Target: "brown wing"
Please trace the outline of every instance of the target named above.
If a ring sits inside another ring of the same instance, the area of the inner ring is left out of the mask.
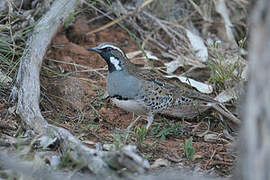
[[[219,103],[213,99],[213,98],[209,96],[196,91],[192,87],[187,84],[180,82],[174,84],[170,83],[169,84],[169,79],[153,71],[141,69],[132,64],[133,67],[128,69],[132,69],[131,70],[129,73],[135,76],[140,79],[154,82],[159,85],[162,86],[167,89],[173,94],[180,97],[182,96],[188,98],[190,98],[194,100],[198,100],[206,102],[208,102]]]

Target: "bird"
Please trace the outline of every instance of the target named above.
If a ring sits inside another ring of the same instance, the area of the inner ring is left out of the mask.
[[[154,119],[155,114],[162,114],[178,118],[194,118],[211,107],[213,107],[222,114],[232,119],[237,125],[241,122],[222,105],[211,97],[201,93],[182,83],[178,85],[169,83],[167,78],[156,72],[140,68],[131,62],[127,57],[124,51],[120,47],[113,43],[109,42],[104,42],[95,47],[88,48],[89,51],[93,51],[99,54],[106,62],[108,66],[108,74],[106,80],[107,91],[109,96],[115,105],[126,111],[135,113],[148,121],[146,128],[149,129]]]

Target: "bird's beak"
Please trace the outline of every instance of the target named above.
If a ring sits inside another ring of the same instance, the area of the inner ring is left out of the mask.
[[[90,51],[94,51],[98,53],[101,53],[101,49],[100,51],[97,47],[92,47],[94,48],[89,48],[86,50]]]

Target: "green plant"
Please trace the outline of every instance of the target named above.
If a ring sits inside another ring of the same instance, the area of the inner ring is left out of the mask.
[[[101,88],[101,90],[97,91],[94,96],[95,97],[90,103],[95,107],[101,107],[104,103],[104,98],[103,94],[104,96],[104,92]]]
[[[113,133],[109,135],[113,136],[115,138],[113,143],[114,145],[114,149],[111,150],[117,150],[124,144],[126,144],[126,142],[129,136],[129,134],[127,133],[122,134],[118,133]]]
[[[64,154],[61,158],[61,160],[58,166],[59,169],[66,168],[72,168],[76,167],[79,168],[83,167],[83,164],[81,162],[73,160],[69,155],[67,152],[66,154]]]
[[[139,126],[136,126],[134,130],[134,131],[136,138],[138,147],[141,147],[142,143],[146,137],[147,131],[147,129],[144,125],[141,129]]]
[[[87,122],[85,123],[87,127],[91,128],[92,129],[96,129],[100,126],[94,122],[95,121],[90,119],[85,121]]]
[[[153,153],[147,153],[144,157],[145,159],[149,159],[148,160],[153,158]]]
[[[210,81],[214,84],[217,88],[222,90],[232,86],[234,81],[238,80],[237,76],[234,75],[234,71],[236,70],[237,66],[237,64],[232,64],[228,65],[225,67],[219,59],[216,63],[213,63],[209,62],[209,64],[211,71]]]
[[[191,136],[189,139],[185,140],[184,145],[184,152],[186,157],[190,159],[194,155],[195,151],[195,150],[192,145],[192,140],[193,140]]]
[[[241,63],[238,61],[233,61],[233,60],[230,62],[225,59],[223,49],[220,48],[220,43],[214,43],[212,47],[213,55],[214,53],[215,58],[213,61],[209,61],[208,64],[211,70],[211,74],[209,80],[217,89],[223,90],[229,88],[231,88],[235,83],[239,81],[241,74],[242,70]],[[240,57],[240,53],[237,58],[239,59]]]
[[[175,123],[177,124],[170,123],[163,125],[163,126],[159,124],[157,125],[152,125],[152,128],[150,132],[150,136],[153,137],[160,138],[160,140],[166,140],[167,136],[172,135],[176,136],[180,134],[181,136],[182,134],[182,127],[180,123],[180,122]]]

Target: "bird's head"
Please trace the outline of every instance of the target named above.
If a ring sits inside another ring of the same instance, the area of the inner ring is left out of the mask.
[[[118,71],[122,71],[124,67],[129,61],[126,56],[122,49],[120,48],[116,45],[115,44],[106,42],[107,43],[102,43],[97,46],[92,48],[88,48],[89,51],[94,51],[101,55],[108,65],[109,72]]]

